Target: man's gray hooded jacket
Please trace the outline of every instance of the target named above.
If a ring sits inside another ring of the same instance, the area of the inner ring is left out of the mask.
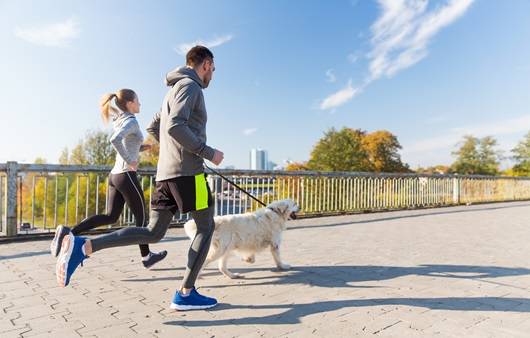
[[[147,128],[147,132],[152,135],[160,144],[160,149],[156,180],[160,181],[182,176],[194,176],[204,172],[203,159],[212,160],[216,151],[206,144],[206,132],[207,114],[202,90],[205,85],[192,67],[184,66],[176,69],[166,75],[166,86],[173,86],[167,93],[160,110],[153,118]]]

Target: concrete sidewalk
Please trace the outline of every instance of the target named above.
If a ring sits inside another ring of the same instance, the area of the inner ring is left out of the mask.
[[[219,305],[207,311],[175,312],[168,307],[181,280],[189,241],[182,228],[171,229],[163,241],[151,247],[154,251],[168,249],[169,256],[153,270],[144,270],[141,265],[138,246],[115,248],[95,253],[74,273],[70,286],[59,288],[55,276],[55,259],[49,254],[49,241],[0,243],[0,337],[9,337],[350,337],[354,336],[417,337],[435,336],[480,337],[530,337],[530,201],[304,219],[290,222],[283,239],[282,256],[293,268],[286,272],[276,271],[270,252],[262,252],[253,266],[233,258],[228,266],[245,277],[235,280],[226,279],[212,263],[196,283],[202,294],[217,298]]]

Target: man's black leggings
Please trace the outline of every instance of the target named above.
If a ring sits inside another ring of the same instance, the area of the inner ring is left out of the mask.
[[[72,233],[76,236],[82,233],[100,226],[112,224],[117,222],[124,208],[126,202],[135,218],[137,227],[145,227],[147,224],[147,219],[145,203],[142,188],[137,178],[136,172],[130,171],[125,173],[113,174],[109,174],[108,181],[108,210],[107,214],[94,215],[83,220],[76,226],[72,228]],[[150,251],[148,243],[139,245],[141,254],[144,257],[148,255]]]

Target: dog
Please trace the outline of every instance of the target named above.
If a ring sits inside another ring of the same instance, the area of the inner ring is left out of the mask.
[[[269,247],[277,267],[282,270],[291,269],[290,265],[283,263],[281,259],[280,248],[282,233],[286,228],[286,222],[289,218],[297,219],[296,213],[301,209],[292,200],[284,199],[275,201],[264,207],[255,211],[242,214],[220,216],[214,217],[215,227],[208,255],[203,267],[214,261],[218,260],[219,270],[227,277],[231,279],[239,278],[239,274],[230,272],[227,267],[228,258],[236,254],[243,260],[250,263],[255,263],[255,254]],[[195,237],[196,229],[195,220],[190,220],[183,225],[190,240]]]

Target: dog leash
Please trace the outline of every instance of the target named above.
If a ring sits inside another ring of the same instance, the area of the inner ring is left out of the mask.
[[[250,197],[263,206],[266,207],[267,205],[249,193],[234,182],[225,176],[218,172],[214,170],[205,164],[204,165],[204,166],[215,174],[219,176],[231,184]]]

